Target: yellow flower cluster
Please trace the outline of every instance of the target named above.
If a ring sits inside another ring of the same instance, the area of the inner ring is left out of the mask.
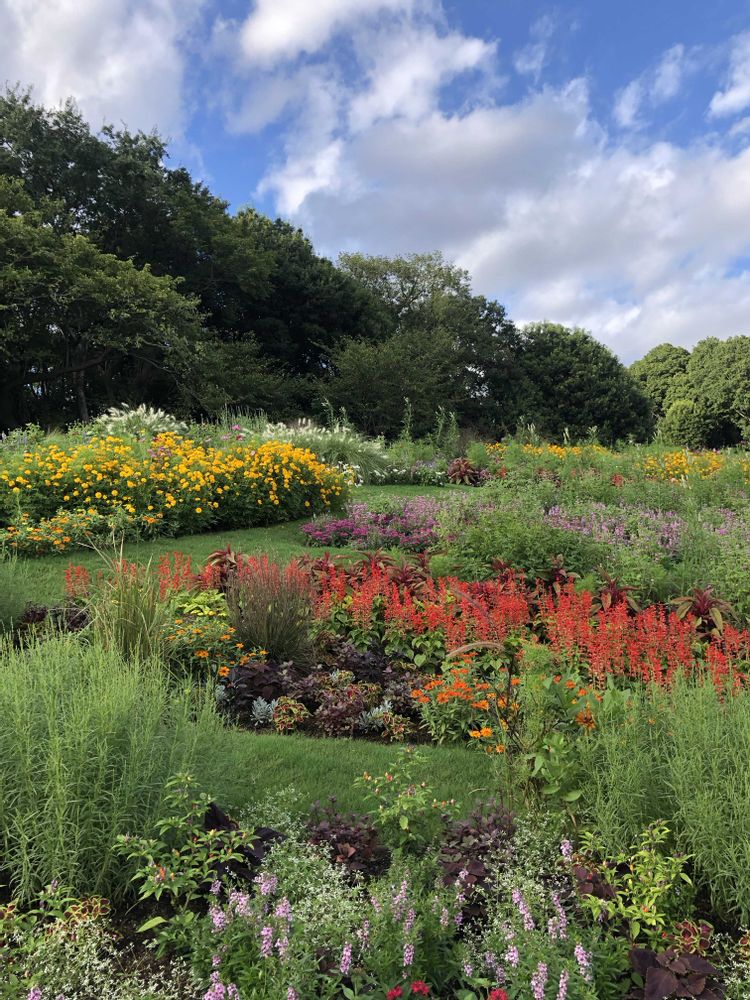
[[[562,460],[564,460],[571,456],[577,457],[594,454],[601,455],[611,455],[612,453],[606,448],[597,444],[589,444],[581,446],[568,445],[564,446],[552,444],[546,444],[539,446],[527,444],[523,446],[524,453],[542,457],[553,457]]]
[[[644,473],[651,478],[667,481],[678,481],[691,476],[697,476],[702,479],[710,478],[724,468],[727,460],[726,455],[712,451],[693,452],[686,450],[677,450],[656,455],[649,456],[643,463],[641,467]]]
[[[242,527],[296,518],[328,508],[344,494],[352,478],[318,460],[311,451],[273,440],[254,447],[237,441],[224,448],[203,445],[174,433],[164,433],[147,442],[110,435],[65,448],[54,442],[38,445],[34,450],[2,456],[0,467],[0,509],[8,523],[26,513],[33,522],[57,516],[64,511],[81,511],[93,516],[120,512],[154,530],[178,532],[204,530],[210,527]]]

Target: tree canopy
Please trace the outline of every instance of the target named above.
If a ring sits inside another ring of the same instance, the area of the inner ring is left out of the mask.
[[[747,433],[750,416],[750,341],[744,337],[702,341],[693,352],[664,343],[628,369],[588,332],[543,322],[517,328],[501,303],[473,293],[469,274],[435,252],[386,257],[347,252],[335,263],[319,255],[301,229],[247,207],[234,211],[183,167],[171,168],[166,142],[156,134],[107,127],[94,134],[72,102],[53,110],[35,104],[29,93],[17,89],[0,96],[0,359],[4,391],[0,404],[0,430],[31,421],[59,425],[97,413],[113,403],[152,403],[184,416],[211,415],[232,406],[266,410],[274,419],[313,413],[327,401],[345,409],[361,429],[391,436],[399,433],[407,400],[415,433],[428,433],[437,410],[453,410],[464,425],[494,437],[513,432],[520,421],[532,422],[548,438],[583,437],[595,426],[601,439],[646,438],[678,401],[667,428],[673,436],[705,437],[705,443],[731,443]]]

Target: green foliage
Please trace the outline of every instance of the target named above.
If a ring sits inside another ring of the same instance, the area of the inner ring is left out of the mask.
[[[365,789],[375,809],[375,821],[386,844],[401,853],[419,854],[435,841],[444,825],[446,814],[450,814],[456,807],[454,801],[439,803],[425,780],[420,780],[425,772],[427,761],[423,754],[410,747],[403,747],[398,758],[383,776],[373,776],[368,773],[358,780],[358,784]]]
[[[662,416],[668,408],[676,387],[681,383],[681,377],[686,372],[690,354],[685,348],[677,347],[667,343],[656,346],[643,357],[631,365],[630,372],[638,381],[651,402],[656,416]]]
[[[524,384],[524,419],[533,421],[539,434],[548,440],[561,441],[566,430],[573,440],[585,440],[593,427],[601,441],[611,443],[631,436],[638,440],[648,439],[652,428],[649,402],[638,383],[611,352],[585,331],[548,323],[535,323],[524,328],[518,377]]]
[[[5,646],[0,657],[0,845],[2,876],[24,902],[32,899],[54,879],[59,879],[78,895],[101,894],[118,901],[129,895],[128,876],[110,850],[116,836],[134,830],[150,830],[161,809],[166,781],[172,774],[193,766],[222,729],[210,703],[187,686],[168,688],[165,671],[159,664],[129,659],[69,636],[54,638],[20,651]]]
[[[232,863],[244,861],[243,849],[251,839],[251,833],[242,829],[230,830],[205,829],[205,820],[212,798],[196,788],[194,779],[188,774],[171,777],[166,784],[162,815],[155,823],[155,837],[119,835],[114,846],[115,852],[137,867],[132,880],[139,884],[138,898],[140,902],[166,900],[172,912],[167,916],[157,915],[144,922],[138,930],[142,933],[155,929],[158,954],[188,946],[199,915],[195,904],[205,898],[212,885]]]
[[[711,437],[712,423],[706,412],[694,401],[687,399],[676,399],[668,408],[658,426],[659,435],[665,442],[694,449],[698,449],[706,445]]]
[[[691,855],[693,876],[697,890],[708,895],[716,913],[725,918],[733,917],[743,925],[750,922],[750,840],[745,819],[750,809],[750,783],[746,764],[750,748],[750,694],[738,691],[725,702],[710,684],[678,680],[670,692],[653,689],[636,692],[624,721],[620,717],[600,726],[580,745],[584,794],[582,801],[608,852],[623,852],[647,826],[662,818],[668,824],[677,850]]]
[[[611,895],[600,893],[582,893],[580,902],[598,920],[622,921],[627,928],[627,936],[632,944],[643,942],[652,947],[662,945],[665,934],[673,932],[676,921],[689,917],[692,909],[693,885],[685,870],[689,860],[688,856],[668,854],[670,830],[664,822],[656,822],[643,831],[637,842],[615,856],[608,856],[594,834],[584,833],[582,837],[583,865],[593,863],[604,882],[612,891]]]

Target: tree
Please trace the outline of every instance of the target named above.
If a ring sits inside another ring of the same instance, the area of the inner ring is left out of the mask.
[[[347,340],[332,354],[332,361],[335,375],[321,385],[321,391],[335,407],[345,409],[350,419],[367,434],[396,436],[400,430],[407,400],[412,412],[412,428],[417,435],[423,435],[432,429],[437,408],[454,409],[458,404],[457,392],[461,390],[456,368],[453,338],[445,331],[405,330],[396,333],[382,341]]]
[[[715,447],[736,443],[750,434],[750,336],[736,336],[723,340],[712,337],[700,341],[692,351],[686,372],[690,392],[689,397],[701,408],[710,424],[708,443]]]
[[[196,302],[179,293],[176,282],[99,250],[86,236],[57,231],[41,211],[35,208],[20,182],[0,177],[0,360],[3,364],[2,422],[10,427],[42,412],[88,420],[92,398],[118,403],[137,381],[139,371],[153,372],[165,395],[174,394],[174,386],[187,367],[192,350],[202,331]],[[141,401],[136,390],[133,401]]]
[[[386,336],[400,335],[400,340],[387,342],[402,351],[409,345],[435,343],[435,348],[427,353],[430,360],[440,353],[441,382],[446,385],[444,398],[433,397],[432,412],[440,405],[455,409],[462,421],[486,432],[500,434],[515,427],[520,401],[515,373],[520,345],[518,331],[499,303],[472,294],[468,273],[443,259],[439,252],[392,258],[351,254],[342,255],[338,264],[379,300],[381,327]],[[422,356],[413,352],[405,361],[413,371],[412,380],[422,366]],[[419,391],[413,385],[409,395],[413,404]],[[383,352],[372,350],[371,359]]]
[[[712,431],[712,421],[701,407],[692,400],[684,399],[678,399],[669,406],[664,416],[659,423],[659,429],[662,439],[669,443],[693,449],[698,449],[704,447],[710,439]]]
[[[644,392],[651,401],[655,415],[659,417],[664,414],[675,393],[685,389],[685,375],[691,354],[684,348],[665,343],[654,347],[642,358],[630,365],[630,372],[641,385]]]
[[[594,427],[600,440],[612,442],[632,436],[640,440],[647,438],[653,429],[649,401],[636,381],[611,351],[584,330],[543,322],[528,325],[522,329],[522,353],[518,373],[526,398],[524,418],[533,422],[543,437],[560,441],[566,429],[574,439],[582,439]]]

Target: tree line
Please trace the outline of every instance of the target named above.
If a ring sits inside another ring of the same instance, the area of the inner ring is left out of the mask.
[[[462,424],[498,437],[530,422],[547,438],[583,437],[595,426],[600,440],[647,439],[658,420],[693,424],[724,405],[714,390],[710,407],[695,396],[700,366],[674,348],[657,349],[630,370],[587,332],[544,322],[518,327],[500,303],[472,293],[470,275],[435,253],[390,258],[344,253],[336,264],[319,255],[301,229],[247,207],[234,212],[183,167],[169,167],[167,145],[159,135],[108,127],[94,134],[72,102],[54,110],[36,104],[29,93],[16,88],[0,96],[0,430],[33,421],[49,427],[87,419],[114,404],[146,402],[185,417],[212,417],[226,408],[262,409],[276,420],[317,413],[329,404],[342,409],[364,432],[398,435],[407,401],[415,434],[427,432],[438,407],[455,411]],[[738,397],[711,433],[734,435],[744,404]],[[672,361],[677,382],[661,392]]]

